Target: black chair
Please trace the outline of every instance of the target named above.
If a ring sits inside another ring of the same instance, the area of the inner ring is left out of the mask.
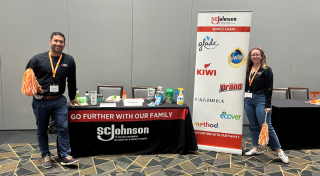
[[[103,98],[107,98],[107,97],[115,95],[120,96],[122,97],[123,95],[123,85],[112,85],[98,84],[97,87],[97,93],[100,94],[101,94],[105,97]]]
[[[157,91],[157,87],[155,86],[132,86],[132,97],[135,98],[147,98],[148,94],[148,90],[146,89],[150,88],[154,88],[155,90],[156,91]]]
[[[309,89],[306,87],[290,87],[288,88],[289,92],[289,99],[309,99]]]
[[[289,95],[288,93],[288,89],[286,88],[273,88],[272,99],[288,99]]]

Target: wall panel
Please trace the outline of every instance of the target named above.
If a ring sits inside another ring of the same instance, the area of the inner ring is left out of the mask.
[[[36,128],[35,119],[31,105],[32,98],[22,95],[21,91],[23,74],[27,63],[35,54],[50,50],[49,40],[50,36],[53,31],[59,31],[63,33],[68,37],[67,6],[67,1],[63,0],[53,1],[47,1],[33,0],[25,1],[12,0],[8,1],[1,1],[0,10],[0,32],[1,44],[0,42],[1,58],[2,94],[3,98],[4,129],[29,129]]]
[[[188,88],[188,82],[190,79],[188,74],[189,62],[190,30],[191,22],[191,18],[190,14],[192,5],[191,0],[181,0],[173,1],[167,0],[157,1],[142,0],[138,1],[133,1],[133,51],[132,74],[132,86],[156,86],[160,85],[166,88],[176,88],[180,87],[184,88],[185,102],[189,105]]]
[[[97,84],[119,84],[124,85],[124,90],[128,91],[128,97],[131,97],[131,66],[132,44],[132,2],[124,0],[111,1],[99,0],[95,1],[81,0],[69,0],[69,32],[70,38],[69,49],[70,53],[75,58],[77,66],[77,82],[80,92],[80,96],[84,96],[85,91],[96,90],[97,88]]]
[[[310,0],[308,1],[299,1],[298,6],[298,10],[296,16],[296,22],[295,35],[293,39],[292,64],[290,82],[290,86],[295,87],[308,87],[310,91],[320,91],[320,78],[319,73],[320,61],[319,57],[320,41],[320,37],[319,33],[320,29],[320,22],[319,13],[320,1],[314,0]],[[320,98],[318,95],[317,99]]]

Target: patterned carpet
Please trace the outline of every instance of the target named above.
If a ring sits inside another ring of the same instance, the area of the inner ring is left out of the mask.
[[[53,168],[45,169],[41,166],[41,158],[37,144],[32,144],[25,143],[21,144],[6,144],[0,145],[0,176],[23,175],[78,175],[110,175],[131,176],[148,175],[152,176],[173,175],[204,175],[208,176],[213,175],[225,176],[232,175],[241,175],[245,176],[262,175],[278,176],[279,175],[292,176],[297,175],[320,176],[320,149],[304,150],[289,150],[285,152],[290,158],[290,164],[284,164],[276,160],[276,152],[266,147],[261,147],[262,154],[255,156],[236,155],[205,151],[198,151],[194,154],[183,155],[173,154],[149,155],[123,155],[111,156],[107,155],[81,158],[77,158],[81,161],[77,165],[71,166],[62,166],[59,164],[61,160],[56,156],[56,148],[55,143],[50,143],[50,150],[53,154],[54,164]],[[251,149],[251,138],[243,138],[243,151]]]

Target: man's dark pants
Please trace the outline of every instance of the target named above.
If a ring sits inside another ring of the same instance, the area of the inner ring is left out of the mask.
[[[41,156],[44,157],[51,154],[49,150],[48,137],[47,133],[50,114],[52,114],[58,133],[58,138],[59,148],[61,153],[61,157],[64,158],[69,155],[71,151],[69,142],[68,119],[68,115],[67,100],[65,96],[61,96],[53,100],[41,99],[36,99],[33,97],[32,105],[34,113],[36,118],[37,130],[38,144],[41,152]]]

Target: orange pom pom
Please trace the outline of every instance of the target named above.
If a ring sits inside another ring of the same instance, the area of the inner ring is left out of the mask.
[[[263,123],[259,137],[259,139],[258,143],[261,145],[267,145],[269,141],[268,126],[266,123]]]
[[[40,87],[37,81],[34,73],[32,69],[30,68],[28,68],[25,72],[23,77],[22,88],[22,93],[28,96],[31,96],[36,94],[37,93],[37,89]]]

